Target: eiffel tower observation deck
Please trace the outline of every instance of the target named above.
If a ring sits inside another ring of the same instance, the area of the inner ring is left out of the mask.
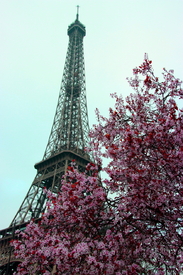
[[[89,130],[86,95],[84,58],[83,43],[83,39],[86,34],[85,27],[79,20],[78,7],[77,10],[76,20],[68,27],[69,42],[58,101],[51,131],[43,158],[41,162],[34,164],[37,172],[32,184],[16,215],[8,228],[0,231],[0,274],[13,274],[17,264],[14,258],[10,247],[9,242],[14,236],[16,229],[23,230],[28,222],[33,218],[38,219],[45,210],[46,198],[44,191],[44,187],[51,190],[56,193],[60,190],[61,179],[65,172],[70,162],[74,159],[80,171],[84,171],[86,164],[91,160],[90,156],[85,149],[88,146],[89,140],[88,136]]]

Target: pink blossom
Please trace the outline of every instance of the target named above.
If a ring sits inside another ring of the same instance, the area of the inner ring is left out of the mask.
[[[51,274],[53,268],[57,274],[104,275],[116,275],[155,274],[159,275],[168,274],[180,274],[183,270],[183,178],[183,111],[178,106],[178,100],[183,97],[183,93],[180,80],[174,77],[173,72],[164,70],[162,82],[155,76],[152,67],[152,62],[145,58],[144,63],[133,71],[135,77],[127,79],[134,90],[125,100],[116,94],[111,95],[115,102],[114,108],[110,108],[108,118],[103,117],[97,109],[96,113],[99,124],[94,126],[90,133],[91,141],[91,147],[86,150],[92,151],[96,162],[87,164],[85,173],[79,173],[73,161],[69,167],[65,178],[62,182],[60,192],[57,196],[50,191],[45,191],[48,198],[47,210],[38,223],[31,221],[27,226],[24,232],[19,232],[19,240],[14,240],[15,256],[23,260],[15,274]],[[105,172],[105,178],[100,178],[100,171]],[[103,163],[103,157],[109,160]]]

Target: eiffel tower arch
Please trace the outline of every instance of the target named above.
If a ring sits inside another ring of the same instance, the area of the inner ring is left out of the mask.
[[[39,219],[42,213],[44,212],[46,203],[46,197],[43,189],[45,187],[56,193],[57,193],[60,188],[61,179],[65,172],[70,162],[74,159],[80,171],[84,171],[87,163],[91,160],[91,156],[85,150],[89,143],[88,132],[89,134],[89,128],[87,106],[86,96],[85,75],[83,39],[86,34],[85,27],[79,20],[78,9],[77,12],[76,19],[68,28],[69,41],[63,74],[59,96],[53,123],[47,145],[42,160],[34,166],[37,171],[36,175],[27,194],[9,227],[0,231],[0,274],[12,274],[21,260],[19,261],[13,257],[13,252],[9,243],[15,236],[15,232],[17,229],[24,230],[25,226],[32,218]]]

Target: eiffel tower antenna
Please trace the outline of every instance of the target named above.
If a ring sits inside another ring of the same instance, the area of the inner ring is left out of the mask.
[[[80,6],[78,4],[77,7],[77,11],[76,20],[79,20],[79,10]]]
[[[51,131],[42,161],[35,164],[37,172],[32,184],[9,228],[0,231],[0,274],[10,274],[8,273],[3,273],[3,267],[5,271],[8,262],[12,262],[11,270],[13,270],[13,260],[10,251],[9,242],[13,236],[15,229],[23,229],[27,223],[33,218],[35,219],[40,218],[41,214],[45,211],[46,197],[44,190],[45,187],[53,192],[57,193],[60,189],[61,180],[66,171],[69,164],[74,158],[80,171],[84,171],[86,164],[92,159],[85,149],[89,143],[88,132],[89,134],[89,128],[86,97],[85,76],[84,58],[83,43],[83,39],[86,33],[84,25],[79,20],[79,6],[77,6],[77,11],[76,20],[68,28],[69,43],[66,58],[61,85],[58,101]]]

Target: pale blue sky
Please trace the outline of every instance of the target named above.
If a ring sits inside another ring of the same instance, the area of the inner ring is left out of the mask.
[[[87,34],[84,40],[87,95],[90,127],[95,121],[94,109],[98,107],[106,116],[108,108],[114,104],[109,95],[113,91],[125,96],[131,92],[125,77],[131,76],[133,68],[141,63],[145,52],[149,53],[149,58],[153,60],[155,72],[159,76],[163,67],[175,70],[175,75],[183,80],[183,0],[96,0],[20,0],[0,0],[0,92],[1,96],[0,105],[0,151],[1,155],[0,162],[0,229],[8,227],[25,196],[31,184],[36,173],[33,165],[42,159],[51,128],[59,91],[68,43],[67,28],[75,19],[77,3],[81,6],[79,19],[86,27]]]

